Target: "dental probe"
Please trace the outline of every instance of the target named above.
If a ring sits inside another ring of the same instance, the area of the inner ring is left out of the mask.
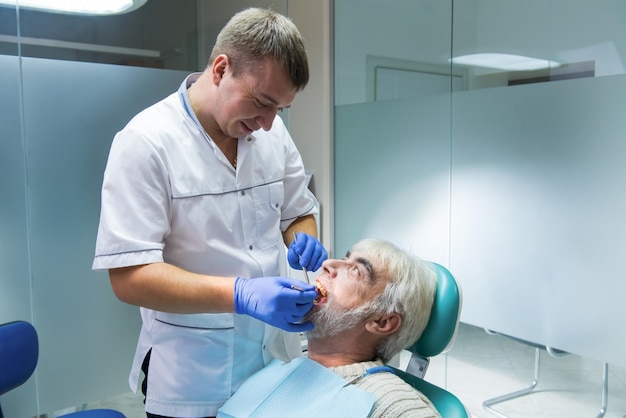
[[[303,266],[301,266],[302,270],[303,270],[304,274],[307,284],[311,284],[308,274],[307,269]],[[296,234],[294,231],[293,235],[294,237],[294,241],[297,242]]]

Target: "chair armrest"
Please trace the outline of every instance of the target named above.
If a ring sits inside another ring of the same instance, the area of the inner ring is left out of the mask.
[[[427,398],[431,401],[442,417],[447,418],[469,418],[470,416],[465,407],[457,397],[451,393],[424,380],[396,368],[393,368],[395,373],[406,382],[422,393]]]

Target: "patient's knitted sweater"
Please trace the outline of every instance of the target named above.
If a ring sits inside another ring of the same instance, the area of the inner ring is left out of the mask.
[[[368,375],[353,382],[358,387],[375,395],[376,401],[369,416],[373,418],[440,418],[439,414],[431,402],[420,392],[391,372],[382,372]],[[359,363],[336,367],[329,367],[332,371],[349,380],[364,375],[367,370],[373,367],[382,366],[383,362],[379,360]]]

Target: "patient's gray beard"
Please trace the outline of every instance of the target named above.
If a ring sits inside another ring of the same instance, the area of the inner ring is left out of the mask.
[[[305,317],[303,321],[311,321],[315,326],[313,330],[305,332],[308,339],[315,339],[334,336],[344,331],[355,327],[360,322],[367,318],[371,313],[368,304],[364,305],[352,310],[346,311],[334,308],[333,303],[326,303],[318,309],[311,310]]]

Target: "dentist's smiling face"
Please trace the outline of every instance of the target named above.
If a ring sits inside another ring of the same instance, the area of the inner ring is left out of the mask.
[[[384,291],[387,281],[380,272],[376,270],[375,260],[371,259],[365,252],[351,252],[343,260],[329,259],[322,264],[322,273],[316,278],[316,284],[324,296],[307,315],[305,320],[314,322],[315,329],[306,334],[308,338],[318,338],[324,336],[329,336],[353,327],[360,322],[364,321],[372,314],[366,309],[361,309],[364,305],[373,300],[376,296]]]
[[[285,68],[275,61],[270,59],[265,59],[258,62],[253,70],[234,76],[227,56],[219,56],[216,61],[220,64],[216,66],[220,72],[216,74],[216,81],[219,85],[218,94],[216,105],[212,112],[219,129],[223,135],[233,138],[239,138],[261,129],[268,131],[271,127],[278,111],[289,107],[295,98],[296,90],[291,83]]]

